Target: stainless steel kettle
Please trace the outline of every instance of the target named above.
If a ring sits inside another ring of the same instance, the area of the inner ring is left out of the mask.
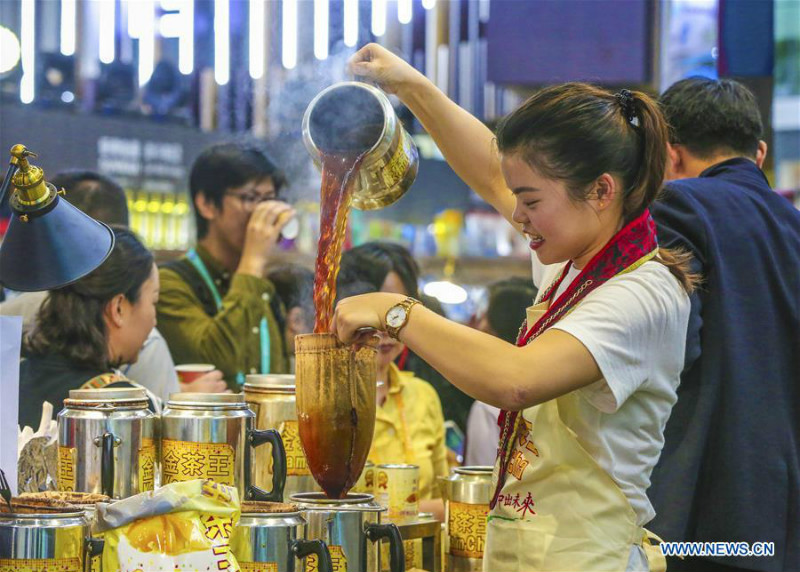
[[[379,89],[371,85],[359,82],[341,82],[333,85],[320,92],[309,104],[304,115],[302,126],[303,141],[315,164],[320,168],[323,154],[351,154],[356,156],[366,153],[358,173],[353,194],[352,205],[361,210],[376,210],[395,203],[412,185],[417,175],[419,159],[417,149],[411,137],[402,127],[386,95]]]
[[[58,415],[59,440],[58,485],[59,490],[103,494],[116,499],[122,499],[157,487],[157,416],[147,409],[148,403],[146,392],[141,388],[115,388],[111,389],[86,389],[70,390],[68,399],[64,399],[64,408]]]

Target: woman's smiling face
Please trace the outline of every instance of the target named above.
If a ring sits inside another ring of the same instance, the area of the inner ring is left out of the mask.
[[[520,225],[530,241],[530,249],[535,250],[540,261],[545,265],[577,259],[592,249],[603,226],[592,204],[592,200],[578,201],[573,200],[564,181],[544,177],[529,165],[519,154],[503,155],[501,162],[502,169],[507,185],[515,195],[516,205],[512,218]]]

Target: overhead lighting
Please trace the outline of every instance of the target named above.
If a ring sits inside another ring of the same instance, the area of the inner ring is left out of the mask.
[[[178,68],[182,74],[187,75],[193,73],[194,61],[194,8],[195,0],[160,0],[161,8],[163,12],[159,19],[158,26],[160,35],[165,38],[178,38]]]
[[[60,40],[60,50],[63,55],[69,56],[75,54],[76,38],[76,0],[61,0]]]
[[[357,46],[358,38],[359,25],[358,4],[359,0],[344,0],[344,42],[346,46],[351,47]]]
[[[144,8],[137,6],[137,0],[127,0],[127,19],[128,35],[134,39],[139,39],[141,30],[143,26]]]
[[[131,24],[135,21],[134,28],[138,38],[138,78],[140,87],[144,85],[150,80],[154,69],[155,61],[155,7],[154,0],[138,0],[129,2],[129,31]]]
[[[183,27],[179,41],[179,71],[187,76],[193,72],[194,62],[194,0],[187,0],[181,11],[183,18]]]
[[[230,0],[214,0],[214,52],[215,56],[214,63],[214,74],[215,80],[218,85],[224,85],[228,83],[230,76]]]
[[[422,0],[422,5],[424,9],[429,10],[435,7],[436,3],[436,0]]]
[[[325,60],[328,56],[329,41],[328,37],[329,23],[329,0],[314,0],[314,53],[316,58],[320,60]]]
[[[488,22],[490,15],[490,0],[479,0],[478,10],[479,16],[479,20],[482,24]]]
[[[282,21],[282,64],[287,69],[293,69],[297,64],[297,52],[298,48],[297,44],[298,36],[298,9],[297,0],[283,0]]]
[[[35,0],[22,0],[21,7],[21,58],[23,74],[20,86],[20,100],[24,103],[31,103],[34,98],[35,62]]]
[[[115,57],[115,42],[116,20],[116,1],[106,1],[100,2],[99,9],[99,58],[102,63],[109,64],[113,62]]]
[[[411,22],[413,14],[413,5],[412,0],[398,0],[398,19],[401,24],[407,24]]]
[[[0,75],[12,70],[19,63],[21,54],[20,44],[16,35],[9,29],[0,25]]]
[[[427,283],[422,290],[426,295],[437,298],[442,304],[460,304],[466,301],[468,297],[466,290],[464,288],[449,281],[435,281]]]
[[[386,31],[387,3],[387,0],[372,0],[372,10],[371,27],[373,35],[380,37],[384,35]]]
[[[250,0],[249,5],[249,72],[252,79],[260,79],[265,74],[265,0]]]

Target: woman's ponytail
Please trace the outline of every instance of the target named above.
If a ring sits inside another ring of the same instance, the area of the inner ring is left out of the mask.
[[[669,133],[668,125],[657,103],[647,95],[641,92],[629,92],[622,90],[618,96],[623,114],[626,114],[625,91],[629,97],[630,106],[632,113],[629,120],[640,136],[640,157],[633,185],[629,188],[629,192],[624,201],[624,215],[627,219],[643,210],[655,201],[664,184],[668,157],[667,148]],[[688,293],[692,293],[700,281],[700,277],[691,271],[691,254],[680,249],[671,249],[660,247],[657,259],[668,268]]]

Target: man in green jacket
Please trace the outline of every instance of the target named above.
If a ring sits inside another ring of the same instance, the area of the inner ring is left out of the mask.
[[[197,246],[180,259],[163,266],[160,271],[161,291],[157,309],[159,329],[167,341],[176,363],[210,363],[223,372],[230,389],[239,391],[246,375],[253,373],[284,373],[288,369],[282,324],[282,310],[273,286],[264,276],[282,228],[295,212],[289,205],[279,200],[279,191],[286,181],[281,171],[263,152],[254,147],[233,143],[213,145],[201,153],[192,166],[189,183],[196,218]]]

